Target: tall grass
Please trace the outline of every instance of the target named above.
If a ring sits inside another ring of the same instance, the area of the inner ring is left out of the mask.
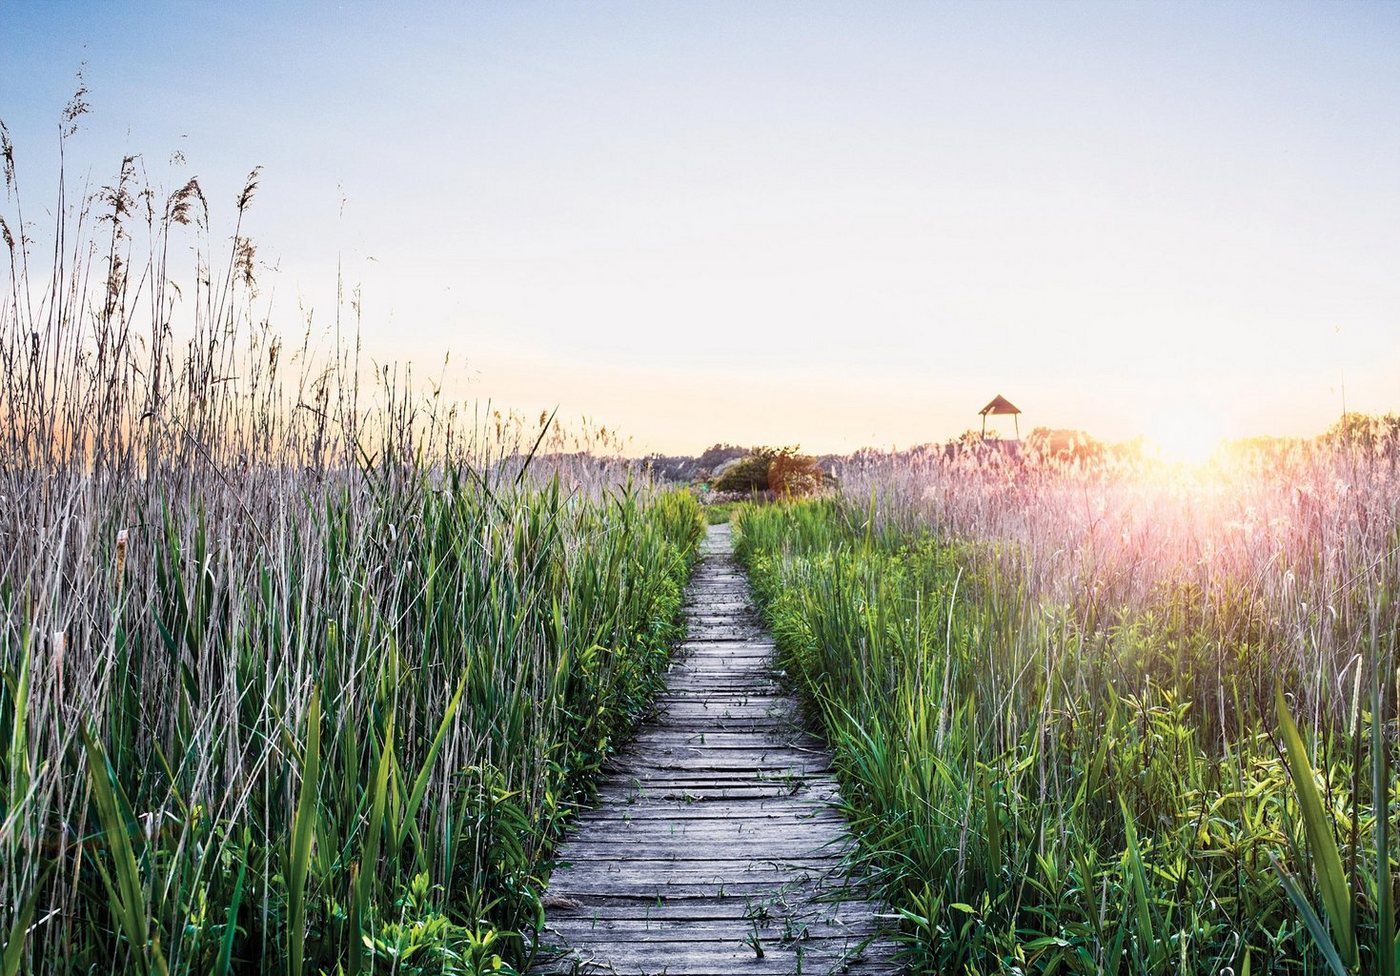
[[[844,495],[822,502],[742,511],[740,548],[793,675],[816,703],[835,747],[864,849],[883,874],[917,970],[927,972],[1338,973],[1395,971],[1393,848],[1396,658],[1400,493],[1394,454],[1297,450],[1234,458],[1196,473],[1154,465],[1030,466],[869,457],[843,472]]]
[[[501,418],[458,411],[432,389],[420,396],[406,370],[363,364],[354,323],[337,318],[322,355],[311,337],[289,347],[258,297],[255,250],[244,229],[258,174],[239,193],[221,258],[202,187],[193,179],[165,198],[141,181],[138,160],[125,160],[114,183],[73,202],[61,189],[49,253],[39,256],[18,198],[14,148],[3,139],[8,277],[0,306],[0,856],[0,973],[478,973],[522,963],[556,832],[604,757],[645,707],[666,657],[702,520],[694,499],[630,482],[617,467],[561,453],[546,431],[501,430]]]

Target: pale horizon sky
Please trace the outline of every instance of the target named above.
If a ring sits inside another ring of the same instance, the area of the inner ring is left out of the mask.
[[[167,191],[196,174],[224,220],[249,168],[265,167],[249,221],[284,330],[300,334],[299,302],[332,315],[336,261],[364,294],[366,347],[376,359],[408,359],[435,376],[450,351],[447,393],[537,414],[558,405],[565,420],[585,416],[629,436],[634,451],[697,452],[713,442],[801,444],[813,452],[916,445],[978,426],[977,409],[999,392],[1022,407],[1021,427],[1075,427],[1114,440],[1190,422],[1230,435],[1316,433],[1349,409],[1400,411],[1400,3],[559,3],[230,5],[0,2],[0,115],[14,138],[27,206],[52,205],[58,116],[83,63],[92,111],[68,149],[70,170],[98,185],[133,151]]]

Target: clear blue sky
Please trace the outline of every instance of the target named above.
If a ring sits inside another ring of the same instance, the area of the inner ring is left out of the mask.
[[[554,405],[631,433],[636,449],[698,450],[711,440],[797,442],[816,450],[913,443],[955,435],[997,391],[1022,405],[1026,422],[1127,437],[1183,415],[1231,434],[1315,432],[1339,411],[1342,373],[1351,407],[1400,409],[1400,3],[566,3],[235,5],[0,2],[0,113],[15,138],[28,206],[52,201],[56,120],[83,61],[93,110],[70,147],[70,168],[101,183],[131,151],[167,189],[195,173],[224,217],[249,168],[266,168],[251,221],[286,330],[300,331],[298,301],[330,315],[337,258],[364,288],[367,343],[374,354],[436,366],[451,349],[450,391],[535,412]]]

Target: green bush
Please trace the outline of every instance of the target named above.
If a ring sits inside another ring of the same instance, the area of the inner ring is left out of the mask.
[[[716,491],[747,494],[769,491],[779,496],[788,497],[810,495],[820,490],[825,482],[825,477],[815,458],[801,453],[797,446],[778,448],[759,447],[724,471],[712,486]]]
[[[715,481],[712,487],[717,491],[723,492],[749,494],[767,490],[769,485],[769,468],[777,452],[769,448],[758,448],[746,456],[730,465]]]

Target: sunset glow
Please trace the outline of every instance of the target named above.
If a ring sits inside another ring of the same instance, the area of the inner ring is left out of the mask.
[[[1219,417],[1195,404],[1180,404],[1174,409],[1157,416],[1145,434],[1147,445],[1164,460],[1198,464],[1205,462],[1221,447],[1226,435]]]
[[[405,4],[388,15],[370,5],[155,5],[161,31],[120,4],[0,4],[0,107],[35,214],[57,157],[55,126],[82,64],[91,108],[65,150],[73,175],[106,186],[127,154],[167,194],[196,175],[213,205],[228,203],[254,165],[264,168],[243,232],[256,244],[261,301],[294,332],[310,311],[315,332],[335,318],[338,272],[347,296],[358,289],[363,348],[375,361],[412,360],[451,396],[604,424],[629,436],[632,451],[697,452],[712,442],[796,442],[821,453],[944,441],[979,423],[975,411],[997,390],[1025,409],[1021,428],[1081,429],[1110,442],[1151,434],[1169,453],[1199,455],[1216,430],[1153,417],[1203,382],[1219,392],[1233,435],[1319,433],[1347,406],[1376,414],[1400,404],[1400,200],[1392,164],[1400,155],[1400,8],[1394,4],[828,3]],[[227,206],[215,206],[211,240],[228,240]]]

